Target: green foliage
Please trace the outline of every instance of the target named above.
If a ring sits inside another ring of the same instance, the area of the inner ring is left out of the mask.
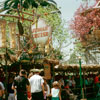
[[[52,0],[5,0],[4,5],[4,7],[2,8],[7,9],[13,9],[11,8],[16,9],[17,9],[19,5],[19,3],[21,7],[27,9],[31,6],[33,9],[33,7],[38,8],[39,5],[43,6],[42,7],[46,6],[51,5],[52,2],[52,6],[53,4],[57,4]],[[49,3],[50,1],[51,3]]]
[[[67,63],[72,64],[78,64],[79,62],[79,61],[78,57],[81,56],[83,61],[85,60],[84,54],[85,50],[82,46],[82,45],[79,40],[76,39],[74,43],[74,47],[73,51],[70,56],[69,61],[68,59]]]
[[[64,23],[62,21],[61,17],[59,13],[57,13],[58,11],[58,9],[57,9],[53,6],[45,8],[39,7],[38,6],[37,13],[40,13],[41,17],[46,20],[46,21],[52,28],[52,37],[53,41],[52,39],[54,45],[55,42],[54,50],[53,53],[56,59],[62,60],[63,56],[62,52],[61,51],[61,46],[65,41],[68,34],[65,30],[67,29],[65,28],[64,27]],[[48,15],[45,15],[46,14]]]
[[[78,61],[76,52],[74,51],[70,56],[70,58],[67,62],[70,64],[78,64]]]
[[[54,53],[55,58],[61,60],[63,59],[65,54],[64,54],[62,49],[68,47],[66,46],[71,43],[69,41],[70,39],[70,34],[69,36],[68,31],[66,27],[65,28],[66,24],[64,20],[63,22],[59,13],[55,13],[58,12],[58,9],[57,9],[53,6],[45,8],[43,8],[40,6],[39,8],[38,6],[37,13],[40,13],[41,17],[46,20],[46,21],[52,28],[52,39],[54,50],[53,55]],[[48,15],[45,15],[46,14]]]
[[[44,8],[41,6],[39,6],[36,11],[37,11],[38,15],[39,14],[41,18],[45,19],[48,24],[51,25],[53,32],[55,30],[58,25],[60,25],[61,21],[61,17],[60,16],[58,12],[57,14],[58,10],[58,9],[53,6],[49,6]],[[47,15],[46,16],[46,14],[47,14]]]

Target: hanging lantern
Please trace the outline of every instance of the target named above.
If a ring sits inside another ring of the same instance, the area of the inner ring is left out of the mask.
[[[38,46],[38,50],[39,52],[43,52],[44,50],[44,45],[40,44]]]
[[[49,44],[48,44],[46,45],[45,46],[45,53],[49,53],[50,47],[49,49]]]
[[[0,47],[6,47],[6,20],[0,20]]]
[[[10,48],[14,49],[15,47],[16,49],[16,23],[14,22],[12,22],[8,24],[9,26],[10,39]]]

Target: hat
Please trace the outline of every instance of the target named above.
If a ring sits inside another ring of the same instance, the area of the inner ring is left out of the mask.
[[[58,81],[54,81],[53,84],[53,86],[59,86],[59,85]]]
[[[32,69],[29,71],[36,72],[40,72],[40,70],[38,69]]]

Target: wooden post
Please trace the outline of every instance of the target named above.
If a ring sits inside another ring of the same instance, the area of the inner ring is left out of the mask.
[[[53,72],[53,81],[55,81],[55,71],[54,64],[52,64]]]

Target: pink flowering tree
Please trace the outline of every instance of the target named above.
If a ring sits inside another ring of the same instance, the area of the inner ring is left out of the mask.
[[[92,8],[96,5],[95,4],[92,6],[88,6],[88,2],[85,6],[81,5],[77,10],[75,13],[74,18],[71,22],[70,27],[72,30],[76,35],[76,36],[82,40],[86,40],[86,36],[87,34],[91,34],[91,32],[97,29],[100,29],[100,8]],[[97,4],[97,1],[96,2]]]

